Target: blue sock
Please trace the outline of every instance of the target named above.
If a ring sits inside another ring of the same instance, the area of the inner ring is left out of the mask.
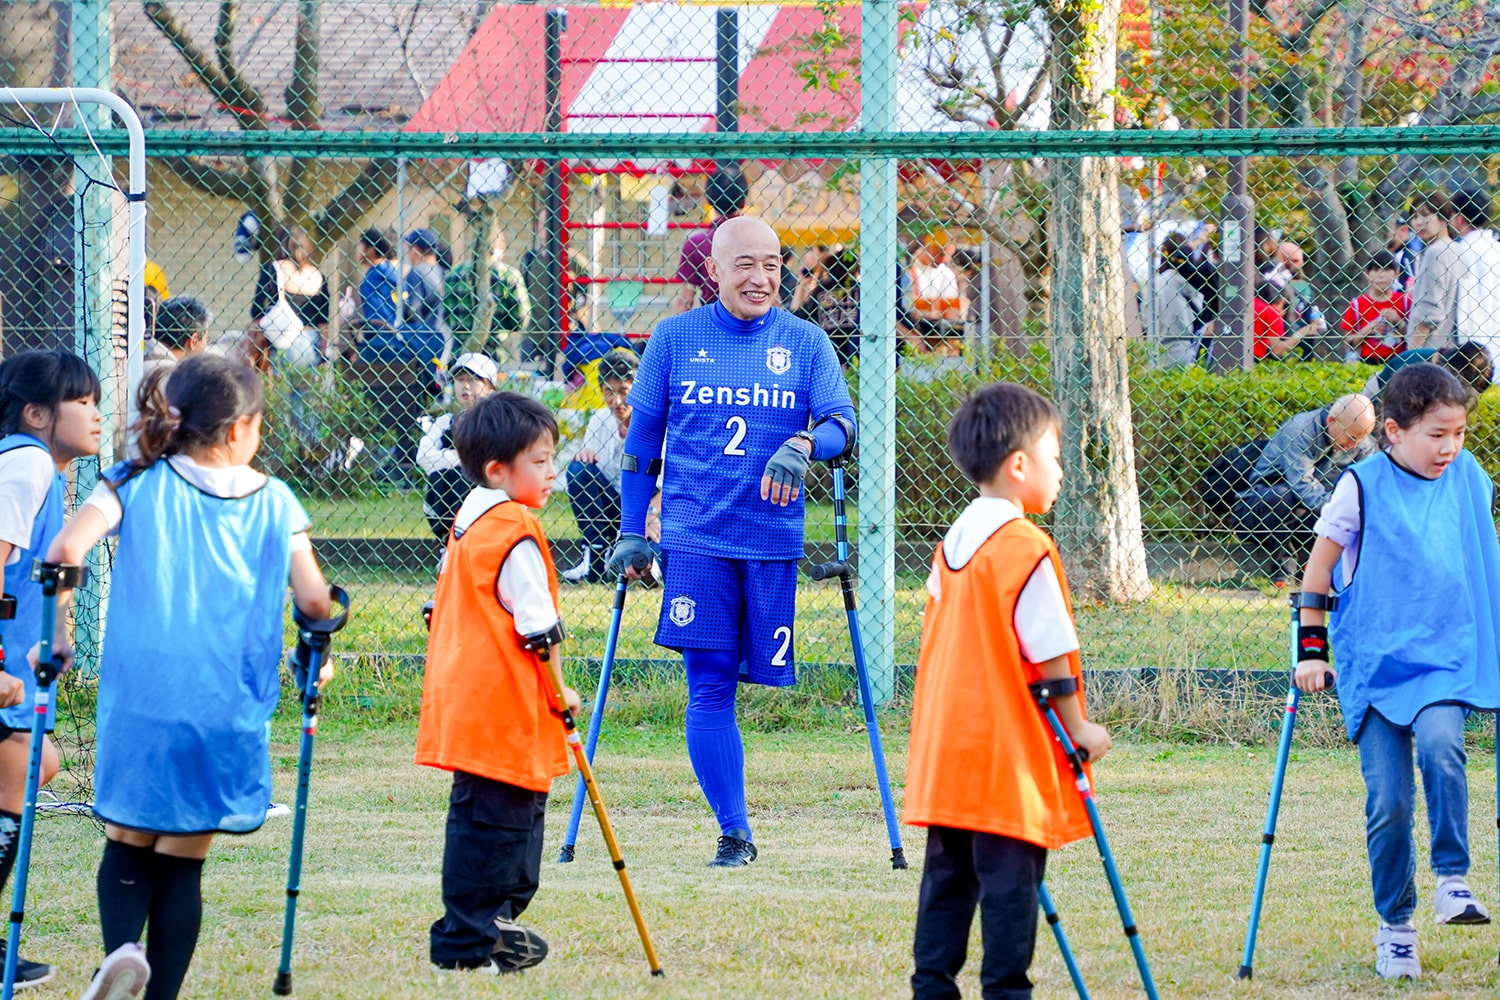
[[[740,658],[737,652],[689,649],[683,652],[689,693],[686,714],[686,736],[688,755],[701,789],[724,834],[743,829],[748,840],[750,830],[745,795],[743,746],[736,719],[735,704]]]

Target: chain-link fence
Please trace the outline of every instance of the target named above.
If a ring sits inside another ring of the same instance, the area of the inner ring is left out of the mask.
[[[542,5],[440,2],[184,3],[8,5],[0,60],[13,84],[97,83],[125,94],[148,124],[150,349],[155,356],[206,346],[265,366],[271,390],[260,466],[288,481],[310,510],[319,558],[358,603],[342,649],[417,671],[426,641],[418,610],[431,593],[457,474],[444,427],[480,378],[542,399],[559,414],[566,484],[545,510],[576,660],[600,656],[611,603],[601,561],[618,516],[618,468],[630,369],[614,351],[642,351],[656,321],[713,298],[701,247],[718,219],[743,209],[772,223],[786,248],[781,305],[828,331],[861,409],[860,459],[850,470],[866,640],[883,695],[902,695],[915,663],[932,549],[974,493],[945,452],[947,419],[973,387],[1002,378],[1043,387],[1064,410],[1067,484],[1049,521],[1070,567],[1086,661],[1166,713],[1160,677],[1191,668],[1212,687],[1285,666],[1281,583],[1296,576],[1316,508],[1374,420],[1341,396],[1377,392],[1389,364],[1434,356],[1481,389],[1500,341],[1500,247],[1488,232],[1496,102],[1488,70],[1500,40],[1481,11],[1424,2],[1250,4],[1239,44],[1232,3],[1008,4]],[[75,121],[16,117],[0,139],[0,309],[5,351],[79,341],[91,273],[122,267],[117,241],[76,238],[105,224],[74,168],[93,156]],[[850,662],[837,586],[803,581],[796,652],[804,670]],[[662,593],[654,589],[628,601],[619,655],[630,664],[670,668],[651,640]],[[832,558],[833,522],[826,472],[810,483],[806,530],[810,558]],[[1480,405],[1470,446],[1493,469],[1489,402]],[[890,27],[882,46],[861,43],[882,22]]]

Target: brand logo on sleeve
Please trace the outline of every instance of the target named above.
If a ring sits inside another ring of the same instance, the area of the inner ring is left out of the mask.
[[[774,374],[780,375],[785,373],[791,368],[791,353],[789,349],[780,345],[768,348],[766,360],[767,368]]]
[[[669,616],[671,622],[678,627],[684,627],[694,622],[696,605],[694,600],[686,596],[679,596],[671,600]]]

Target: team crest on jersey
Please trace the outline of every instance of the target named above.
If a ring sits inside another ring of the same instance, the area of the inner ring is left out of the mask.
[[[780,375],[785,373],[791,368],[791,353],[789,349],[780,345],[768,348],[766,362],[769,370],[774,374]]]
[[[696,605],[692,598],[685,596],[679,596],[671,600],[669,616],[673,624],[679,627],[684,627],[694,622]]]

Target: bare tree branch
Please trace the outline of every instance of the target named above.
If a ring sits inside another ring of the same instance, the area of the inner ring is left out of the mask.
[[[399,5],[393,11],[393,24],[402,56],[402,62],[407,74],[424,102],[428,99],[430,93],[425,81],[417,71],[412,59],[411,43],[418,16],[422,9],[422,0],[416,0],[410,4],[410,13],[403,28]],[[480,21],[476,20],[473,31],[477,31]]]
[[[320,29],[319,23],[320,5],[319,0],[299,0],[295,36],[292,75],[285,90],[287,114],[294,128],[305,130],[318,130],[321,126],[321,111],[319,95]]]
[[[162,0],[145,0],[143,7],[145,13],[184,59],[194,73],[210,91],[216,100],[228,109],[243,130],[263,130],[267,128],[265,104],[259,93],[244,85],[236,71],[232,76],[225,73],[198,47],[182,24]]]
[[[351,231],[362,219],[395,185],[397,172],[393,159],[367,161],[358,175],[354,178],[317,213],[312,217],[311,221],[324,246],[341,239]]]

